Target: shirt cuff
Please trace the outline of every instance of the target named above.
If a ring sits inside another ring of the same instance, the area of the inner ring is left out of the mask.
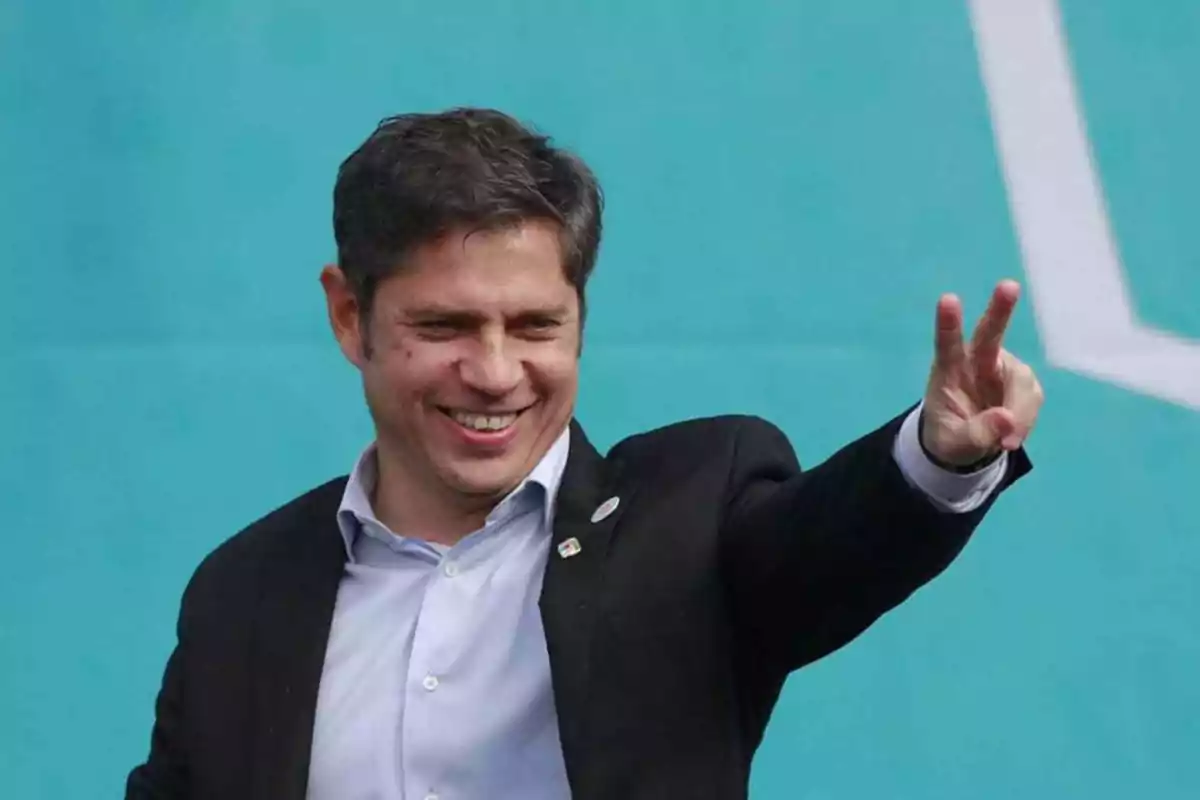
[[[932,462],[920,445],[918,429],[921,409],[920,404],[905,419],[894,443],[893,456],[908,483],[921,491],[940,509],[954,513],[968,513],[982,505],[999,486],[1007,470],[1007,452],[1002,453],[996,460],[975,472],[963,474],[949,471]]]

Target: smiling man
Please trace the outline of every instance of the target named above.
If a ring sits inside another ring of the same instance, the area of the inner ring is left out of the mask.
[[[375,454],[379,472],[374,512],[392,531],[421,531],[423,539],[451,545],[480,525],[493,506],[529,474],[566,429],[574,407],[581,336],[580,298],[564,274],[562,241],[555,221],[536,218],[499,223],[501,227],[473,227],[499,224],[487,220],[441,223],[430,238],[406,246],[410,268],[379,282],[373,295],[367,295],[353,255],[322,273],[334,329],[345,356],[361,370],[367,400],[380,440]],[[340,227],[344,240],[361,234],[348,232],[354,218],[348,209]],[[391,269],[387,262],[376,267],[385,276]]]
[[[390,118],[342,165],[333,198],[338,261],[320,275],[333,331],[345,357],[358,368],[377,436],[350,471],[266,515],[213,551],[188,583],[159,698],[149,757],[128,776],[126,798],[520,800],[732,800],[746,796],[751,761],[787,674],[841,648],[951,564],[997,497],[1031,467],[1022,447],[1038,416],[1043,394],[1034,373],[1001,346],[1019,287],[1002,281],[968,342],[957,297],[946,295],[936,302],[932,363],[922,399],[812,468],[802,470],[784,433],[764,419],[740,415],[686,421],[626,438],[605,455],[594,449],[574,415],[587,283],[601,239],[599,185],[582,161],[495,110],[459,109]]]

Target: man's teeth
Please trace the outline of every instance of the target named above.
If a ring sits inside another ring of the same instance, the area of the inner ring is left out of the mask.
[[[514,423],[518,415],[513,413],[502,415],[486,415],[455,411],[450,413],[454,420],[465,427],[480,431],[500,431]]]

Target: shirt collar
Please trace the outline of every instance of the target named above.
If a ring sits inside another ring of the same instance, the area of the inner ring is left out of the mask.
[[[337,514],[337,521],[349,559],[353,560],[353,545],[361,526],[370,525],[386,531],[385,526],[376,518],[370,501],[377,479],[377,442],[372,442],[358,458],[349,476]],[[543,521],[548,530],[552,526],[558,492],[569,454],[570,430],[567,426],[526,478],[500,502],[505,503],[532,484],[542,487],[542,509]]]

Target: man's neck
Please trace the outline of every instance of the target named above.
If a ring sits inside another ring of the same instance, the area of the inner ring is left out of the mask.
[[[375,485],[370,498],[375,517],[397,535],[443,545],[452,546],[471,533],[483,527],[487,517],[503,496],[466,496],[452,492],[444,487],[427,485],[430,481],[422,481],[409,474],[392,460],[380,446],[376,451],[377,469]]]
[[[394,445],[379,437],[374,446],[374,482],[366,486],[372,511],[376,519],[397,535],[445,545],[452,545],[484,526],[490,513],[520,482],[489,495],[470,495],[455,491],[434,477],[429,469],[412,469]],[[544,486],[548,492],[546,514],[553,514],[555,497],[569,453],[569,427],[565,426],[522,479],[531,478]]]

